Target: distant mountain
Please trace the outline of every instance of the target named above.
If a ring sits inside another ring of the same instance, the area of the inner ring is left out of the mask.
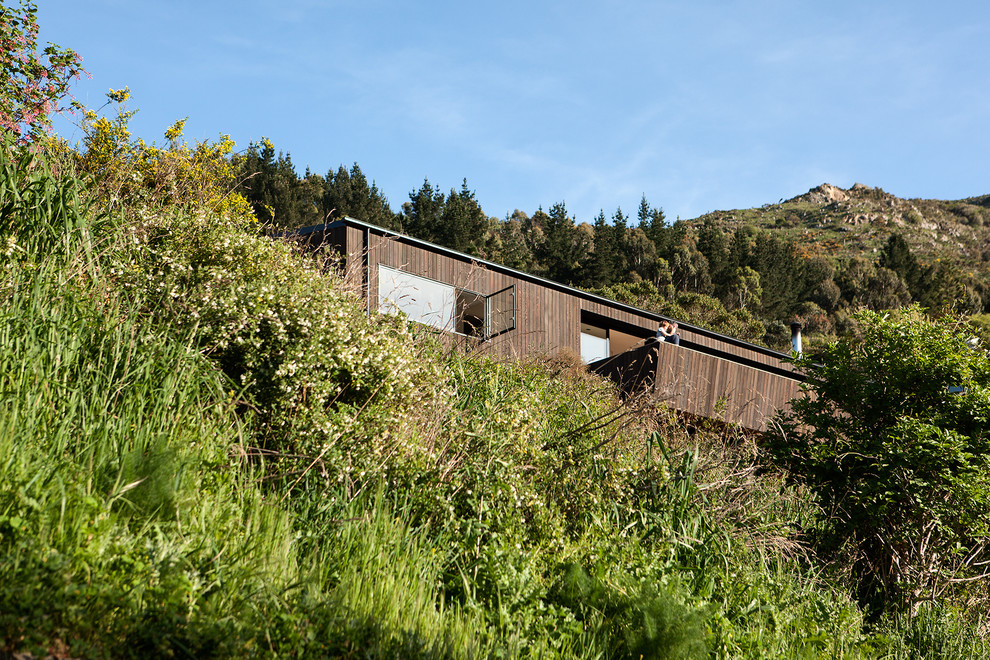
[[[777,233],[783,238],[793,239],[810,253],[845,258],[858,255],[869,257],[882,248],[892,233],[901,234],[921,260],[925,261],[937,259],[981,271],[984,277],[990,276],[990,195],[952,201],[899,198],[880,189],[857,183],[847,190],[825,183],[793,198],[753,209],[716,211],[687,222],[698,225],[710,221],[735,226],[751,225]]]

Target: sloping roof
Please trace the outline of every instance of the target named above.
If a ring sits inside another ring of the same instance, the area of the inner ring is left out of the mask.
[[[487,269],[555,290],[565,292],[576,297],[641,316],[652,320],[658,324],[662,321],[676,321],[680,328],[700,336],[715,339],[737,347],[782,360],[790,358],[789,354],[778,351],[704,328],[687,323],[624,303],[616,301],[569,286],[454,250],[391,230],[363,222],[350,217],[345,217],[330,223],[311,226],[285,233],[283,236],[305,236],[340,227],[351,227],[385,236],[429,250],[435,253],[466,262],[477,264]]]

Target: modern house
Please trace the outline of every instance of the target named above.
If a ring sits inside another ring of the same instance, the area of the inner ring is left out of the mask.
[[[341,256],[346,277],[362,289],[369,312],[405,312],[411,320],[436,328],[467,347],[510,359],[530,354],[569,351],[580,355],[589,368],[615,379],[627,392],[648,387],[660,394],[672,408],[688,413],[734,423],[753,430],[764,430],[770,417],[797,394],[802,377],[785,361],[788,355],[688,324],[679,324],[680,346],[655,341],[657,327],[666,317],[349,218],[298,230],[293,235],[314,250],[332,250]]]

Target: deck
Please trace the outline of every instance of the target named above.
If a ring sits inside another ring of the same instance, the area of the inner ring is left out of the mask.
[[[763,361],[749,360],[737,355],[700,344],[680,345],[651,341],[644,345],[590,364],[590,369],[615,381],[625,393],[650,391],[674,410],[738,425],[751,430],[765,431],[776,413],[787,408],[789,401],[798,396],[804,376],[793,371],[790,365],[782,362],[779,366]]]

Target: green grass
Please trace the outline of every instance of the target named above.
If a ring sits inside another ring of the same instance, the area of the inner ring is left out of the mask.
[[[705,428],[692,438],[654,404],[622,408],[609,386],[561,357],[512,364],[448,353],[419,336],[417,360],[435,376],[413,412],[378,437],[362,429],[338,432],[317,456],[306,431],[283,431],[276,452],[260,452],[255,444],[272,433],[257,421],[276,418],[241,384],[234,385],[201,343],[214,329],[169,320],[109,272],[127,254],[126,227],[85,204],[85,187],[8,158],[0,184],[3,239],[17,247],[4,256],[0,297],[0,652],[75,657],[281,657],[568,658],[989,657],[970,612],[945,606],[868,630],[839,573],[794,549],[811,504],[775,474],[756,474],[750,441],[723,429]],[[355,419],[389,420],[389,396],[371,396]],[[341,286],[329,276],[313,282],[322,287]],[[211,243],[223,260],[222,239]]]

